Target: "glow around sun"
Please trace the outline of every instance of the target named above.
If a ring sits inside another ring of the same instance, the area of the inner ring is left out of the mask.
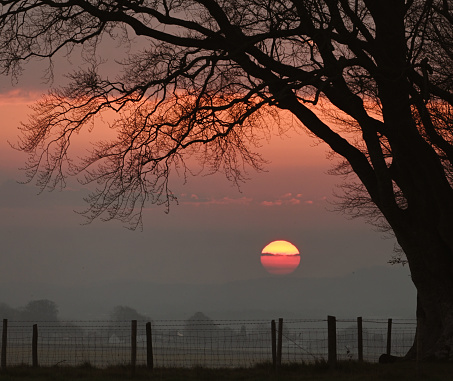
[[[292,273],[300,264],[300,253],[296,246],[289,242],[284,240],[278,240],[270,243],[264,247],[261,253],[261,263],[268,273],[283,275]]]

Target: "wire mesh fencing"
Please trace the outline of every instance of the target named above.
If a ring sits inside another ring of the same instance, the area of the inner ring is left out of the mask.
[[[369,362],[378,362],[379,358],[382,354],[390,354],[394,356],[403,356],[407,353],[414,343],[416,328],[416,319],[362,319],[362,327],[361,331],[362,341],[363,360]],[[354,360],[359,358],[359,337],[358,323],[357,319],[339,319],[337,322],[337,352],[339,360]]]
[[[333,340],[336,348],[335,358],[339,360],[358,360],[361,356],[364,361],[377,362],[380,355],[390,350],[392,355],[404,355],[413,344],[416,326],[416,320],[393,320],[389,330],[389,319],[362,319],[360,332],[357,319],[336,319],[335,338],[329,337],[326,319],[291,319],[282,321],[276,342],[271,322],[266,320],[232,320],[204,321],[158,320],[150,322],[138,321],[134,329],[131,321],[70,321],[44,322],[4,321],[2,341],[2,367],[18,365],[43,366],[71,366],[88,365],[100,368],[121,365],[132,365],[154,367],[191,367],[198,366],[214,368],[244,368],[275,361],[276,351],[279,356],[278,361],[282,364],[327,361]],[[149,331],[145,328],[148,322]]]

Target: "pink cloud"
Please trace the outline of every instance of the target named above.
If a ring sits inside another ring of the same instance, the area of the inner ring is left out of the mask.
[[[15,89],[8,91],[4,93],[0,93],[0,104],[31,104],[33,103],[42,96],[42,93],[34,92],[26,90],[19,88],[15,88]]]
[[[247,205],[251,203],[253,199],[251,198],[244,197],[233,199],[235,198],[226,197],[224,197],[220,199],[211,199],[205,203],[207,204],[224,205],[228,204],[228,205],[232,204],[243,205]]]
[[[261,202],[261,205],[266,206],[279,206],[283,205],[283,201],[279,199],[278,200],[272,201],[265,201]]]
[[[279,199],[272,201],[264,201],[260,203],[260,205],[265,206],[274,206],[291,205],[295,205],[300,204],[300,200],[298,200],[293,198],[288,200],[283,200]]]
[[[182,201],[182,204],[188,204],[196,206],[205,205],[248,205],[252,203],[253,199],[245,197],[237,198],[232,198],[227,196],[220,198],[211,198],[203,199],[194,194],[192,194],[188,200]]]

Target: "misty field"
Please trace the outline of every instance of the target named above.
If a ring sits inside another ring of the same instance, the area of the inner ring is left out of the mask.
[[[303,380],[334,381],[375,380],[400,381],[409,380],[446,381],[452,379],[453,371],[453,363],[423,363],[418,366],[414,363],[408,362],[382,365],[349,361],[350,362],[339,362],[335,368],[329,368],[325,362],[313,364],[291,364],[283,366],[277,373],[269,363],[259,364],[252,368],[204,368],[200,367],[188,368],[157,368],[151,371],[143,367],[138,367],[133,376],[129,366],[103,368],[103,369],[91,367],[87,364],[77,367],[52,367],[34,368],[26,366],[11,367],[4,371],[0,372],[0,381],[16,380],[21,381],[61,380],[68,381],[110,381],[131,379],[138,380],[180,381],[227,381],[231,380],[264,381],[288,381]]]
[[[40,322],[9,322],[3,326],[8,328],[2,342],[5,346],[2,356],[2,369],[0,373],[0,381],[15,380],[23,381],[60,380],[123,380],[128,379],[169,381],[190,380],[279,380],[367,380],[453,380],[453,364],[400,362],[393,364],[377,364],[380,354],[387,353],[397,356],[404,356],[413,343],[415,332],[415,321],[398,319],[337,319],[334,331],[329,328],[328,322],[336,319],[331,316],[327,319],[279,319],[278,324],[274,321],[222,320],[155,321],[151,322],[140,321]],[[330,343],[335,343],[334,362],[330,361]]]
[[[9,322],[5,343],[5,367],[37,364],[44,367],[63,366],[76,367],[86,363],[97,368],[120,366],[131,363],[132,341],[135,347],[134,356],[136,366],[146,366],[150,354],[155,368],[250,368],[273,360],[273,343],[271,322],[262,320],[220,320],[191,321],[154,321],[150,324],[149,343],[144,321],[139,321],[133,336],[130,322],[95,321],[87,322],[40,322],[36,325],[35,354],[33,354],[33,322]],[[415,332],[415,321],[393,319],[392,337],[388,337],[388,319],[363,319],[359,337],[357,319],[337,319],[335,332],[336,358],[341,361],[359,360],[359,344],[364,362],[376,363],[383,352],[402,357],[407,352],[413,343]],[[281,337],[279,341],[281,345],[281,364],[307,364],[327,360],[329,338],[326,319],[282,319]],[[280,327],[275,327],[277,333]]]

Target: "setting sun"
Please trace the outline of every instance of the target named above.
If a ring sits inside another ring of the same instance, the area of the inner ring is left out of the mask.
[[[281,240],[270,242],[262,251],[261,256],[261,263],[268,273],[282,275],[292,273],[298,266],[300,262],[300,253],[296,246],[287,241]]]

